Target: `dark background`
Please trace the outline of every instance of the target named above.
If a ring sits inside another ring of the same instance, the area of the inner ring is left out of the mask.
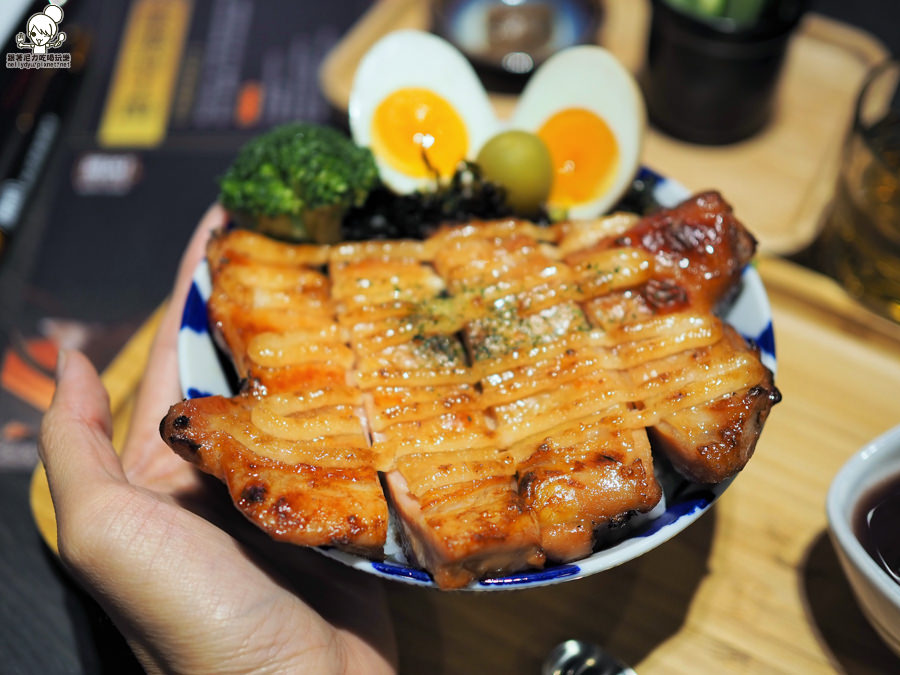
[[[94,132],[129,3],[97,0],[67,4],[65,25],[81,24],[93,28],[94,39],[87,68],[66,116],[62,140],[53,152],[29,211],[0,262],[0,348],[38,333],[41,319],[50,316],[76,321],[93,329],[94,360],[101,368],[123,341],[166,296],[179,256],[196,220],[216,196],[215,178],[252,131],[187,123],[173,129],[161,148],[140,154],[144,179],[126,198],[88,197],[76,194],[69,176],[80,156],[95,149]],[[69,579],[34,530],[28,505],[28,483],[36,456],[33,436],[5,446],[0,456],[0,671],[6,673],[74,673],[129,672],[137,669],[128,649],[104,614]],[[292,3],[269,1],[255,3],[248,44],[305,49],[305,68],[296,75],[302,107],[288,108],[284,114],[319,121],[337,121],[317,90],[314,74],[320,59],[369,4],[364,0]],[[881,39],[895,54],[900,52],[900,0],[810,0],[810,9],[858,26]],[[0,393],[0,422],[18,418],[35,429],[40,413],[6,392]],[[197,0],[190,38],[202,44],[209,27],[209,14],[227,0]],[[260,69],[261,48],[246,51],[244,67]]]

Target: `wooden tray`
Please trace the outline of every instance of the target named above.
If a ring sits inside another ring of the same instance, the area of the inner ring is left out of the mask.
[[[900,421],[900,327],[857,306],[833,281],[781,259],[762,257],[758,266],[772,301],[778,365],[776,382],[785,397],[770,416],[754,457],[711,512],[673,540],[624,566],[582,580],[531,591],[495,594],[442,593],[387,582],[385,586],[398,636],[402,673],[537,672],[540,659],[560,640],[577,636],[603,644],[643,673],[800,672],[897,672],[900,664],[880,642],[856,607],[825,534],[825,496],[832,477],[855,449]],[[129,406],[145,365],[156,322],[151,320],[136,335],[103,375],[114,407],[114,437],[121,440],[130,421]],[[36,469],[31,486],[31,509],[44,540],[56,550],[55,514],[42,468]]]
[[[644,150],[644,163],[696,190],[712,188],[720,190],[760,241],[762,251],[784,254],[796,252],[811,242],[819,230],[822,217],[833,191],[843,134],[849,121],[855,95],[867,69],[887,55],[886,49],[869,34],[814,13],[805,17],[789,49],[774,119],[764,131],[747,141],[723,147],[708,147],[679,142],[650,128]],[[320,84],[326,98],[338,109],[346,110],[356,66],[367,49],[385,33],[401,28],[427,29],[430,24],[429,3],[422,0],[379,0],[326,58],[320,72]],[[605,18],[596,41],[611,50],[635,74],[643,65],[649,10],[648,0],[608,0],[605,4]],[[491,95],[500,116],[507,118],[515,104],[514,96]]]

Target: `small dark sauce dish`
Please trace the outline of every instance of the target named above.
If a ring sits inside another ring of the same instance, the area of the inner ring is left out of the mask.
[[[882,567],[895,582],[900,583],[900,473],[887,479],[864,494],[856,505],[852,523],[854,533],[870,556]]]
[[[900,581],[897,574],[900,548],[900,448],[900,424],[865,445],[848,460],[833,479],[827,495],[826,508],[830,535],[840,563],[863,613],[876,632],[895,653],[900,657]]]

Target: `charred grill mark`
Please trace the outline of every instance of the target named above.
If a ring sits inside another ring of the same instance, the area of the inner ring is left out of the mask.
[[[198,455],[201,449],[201,444],[191,438],[184,436],[180,436],[175,434],[171,434],[167,438],[163,437],[172,448],[185,450],[181,454],[187,454],[193,456]]]
[[[248,504],[259,504],[265,500],[267,492],[266,486],[259,484],[253,484],[245,487],[241,495],[241,500]]]
[[[748,398],[757,398],[763,395],[767,395],[772,406],[782,401],[782,395],[779,389],[773,385],[771,388],[767,388],[761,385],[756,385],[748,390]]]
[[[627,524],[628,520],[636,514],[637,510],[629,510],[608,519],[607,523],[609,528],[613,529],[621,527]]]
[[[638,245],[648,251],[654,252],[696,254],[702,250],[705,241],[716,239],[710,228],[705,222],[697,224],[684,220],[682,216],[673,215],[659,217],[653,222],[648,223],[641,231],[634,232],[617,237],[614,241],[615,246],[628,247]]]
[[[753,255],[757,247],[758,242],[754,236],[748,231],[736,228],[728,228],[730,249],[734,252],[735,256],[738,260],[749,260]]]
[[[700,250],[706,238],[708,228],[697,226],[680,220],[671,223],[664,231],[666,233],[665,240],[668,245],[669,250],[680,252],[694,252]]]
[[[686,289],[670,279],[654,279],[649,280],[645,285],[642,293],[648,305],[656,310],[673,311],[684,308],[688,305],[689,298]]]
[[[727,452],[737,447],[740,443],[743,432],[743,427],[736,419],[734,423],[720,430],[719,435],[720,441],[724,450]]]
[[[519,495],[523,498],[527,497],[535,488],[537,483],[539,485],[539,478],[534,472],[528,471],[523,474],[519,479],[518,489]]]

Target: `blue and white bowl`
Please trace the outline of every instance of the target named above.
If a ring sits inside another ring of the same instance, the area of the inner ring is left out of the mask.
[[[480,580],[471,584],[467,590],[499,590],[537,587],[588,576],[623,564],[657,547],[685,529],[707,511],[730,484],[731,480],[712,486],[694,484],[667,468],[658,468],[657,473],[664,495],[659,505],[649,513],[634,518],[622,528],[616,542],[579,561],[566,564],[551,564],[540,570],[529,570],[505,576]],[[179,372],[182,391],[186,399],[218,394],[229,396],[234,394],[217,353],[207,320],[206,302],[210,294],[211,284],[206,261],[198,266],[184,312],[178,340]],[[723,318],[746,338],[759,346],[763,363],[774,372],[776,363],[771,310],[761,279],[752,265],[743,270],[741,290]],[[324,554],[353,567],[378,576],[423,586],[436,586],[426,571],[406,563],[395,536],[389,536],[389,544],[385,547],[386,560],[380,562],[328,548],[318,549]],[[690,195],[679,183],[643,168],[637,179],[652,184],[652,200],[664,206],[673,206]]]

